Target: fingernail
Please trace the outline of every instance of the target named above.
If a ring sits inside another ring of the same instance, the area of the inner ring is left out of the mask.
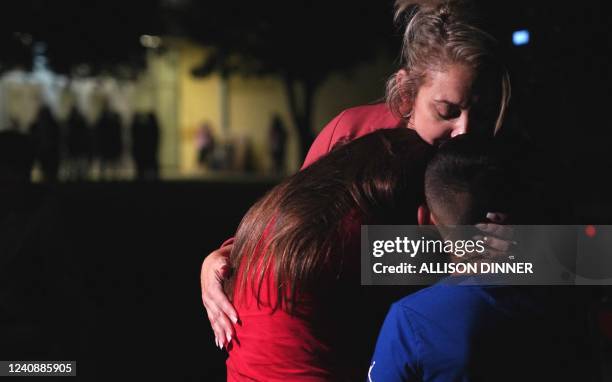
[[[479,223],[475,225],[475,227],[481,230],[486,230],[486,229],[488,225],[485,223]]]
[[[474,237],[473,235],[473,239],[476,241],[478,241],[483,240],[483,236],[479,235],[475,235]]]
[[[230,318],[233,323],[236,324],[237,324],[238,320],[237,317],[233,316],[230,317]]]
[[[228,334],[226,338],[227,338],[227,343],[229,344],[231,342],[232,336]]]
[[[215,343],[216,347],[219,347],[219,344],[218,339],[215,335]]]
[[[497,215],[494,213],[489,212],[486,214],[486,218],[490,220],[497,220]]]

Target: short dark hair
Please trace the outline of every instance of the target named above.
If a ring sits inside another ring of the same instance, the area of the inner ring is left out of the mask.
[[[515,178],[507,163],[503,143],[499,139],[473,134],[468,134],[453,138],[443,143],[430,162],[427,167],[425,177],[425,191],[427,204],[436,219],[443,225],[469,225],[484,221],[488,211],[503,212],[509,212],[513,203]]]

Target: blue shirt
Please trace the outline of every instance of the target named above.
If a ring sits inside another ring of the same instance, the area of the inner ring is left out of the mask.
[[[545,338],[545,330],[537,323],[542,321],[537,319],[541,306],[528,288],[502,286],[454,285],[436,284],[404,298],[392,305],[381,329],[368,374],[368,382],[407,381],[468,381],[511,380],[536,380],[538,375],[551,376],[550,368],[539,355],[549,350],[550,344]]]

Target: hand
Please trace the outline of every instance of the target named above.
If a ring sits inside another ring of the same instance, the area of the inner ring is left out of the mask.
[[[476,236],[475,239],[485,241],[485,245],[487,258],[499,259],[502,256],[510,256],[513,248],[517,243],[513,239],[514,231],[510,226],[502,225],[507,219],[506,214],[496,213],[488,213],[487,218],[490,222],[476,224],[476,228],[483,232],[483,236]]]
[[[223,291],[222,284],[223,279],[228,275],[229,267],[229,263],[228,258],[233,245],[227,245],[212,252],[204,259],[200,273],[202,300],[204,305],[212,328],[215,335],[215,344],[221,349],[227,346],[235,336],[233,324],[238,323],[238,316],[236,311]]]

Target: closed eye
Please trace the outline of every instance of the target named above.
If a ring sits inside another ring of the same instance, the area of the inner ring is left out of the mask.
[[[447,119],[451,119],[458,118],[461,114],[461,108],[457,105],[444,102],[436,103],[436,111],[440,118]]]

